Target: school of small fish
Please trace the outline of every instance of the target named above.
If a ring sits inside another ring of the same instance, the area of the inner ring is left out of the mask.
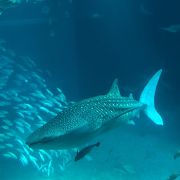
[[[72,160],[73,156],[71,151],[62,150],[57,151],[33,150],[28,147],[25,143],[26,137],[33,131],[39,127],[46,123],[46,121],[54,117],[57,113],[61,111],[63,107],[67,104],[66,98],[61,89],[57,88],[54,92],[49,89],[43,73],[37,66],[34,61],[27,57],[20,57],[16,55],[9,50],[1,46],[0,49],[0,154],[1,158],[6,158],[10,160],[20,161],[23,166],[33,166],[41,172],[46,174],[47,176],[51,176],[55,172],[60,172],[64,170],[68,163]]]

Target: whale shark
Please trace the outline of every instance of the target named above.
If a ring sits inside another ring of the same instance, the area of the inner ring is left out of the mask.
[[[159,113],[156,110],[154,101],[155,99],[155,94],[158,82],[162,72],[162,68],[157,72],[156,72],[146,85],[141,94],[139,100],[135,100],[131,94],[127,97],[122,96],[119,89],[118,85],[118,81],[119,80],[115,79],[108,93],[104,95],[88,98],[72,104],[59,113],[52,119],[29,135],[26,140],[26,144],[33,149],[54,149],[52,150],[64,149],[77,148],[86,144],[100,135],[118,127],[123,124],[135,124],[133,120],[137,117],[139,117],[140,112],[143,111],[151,121],[152,121],[157,125],[163,125],[163,120]]]

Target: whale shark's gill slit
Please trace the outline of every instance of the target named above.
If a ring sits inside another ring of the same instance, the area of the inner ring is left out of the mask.
[[[56,139],[53,137],[44,137],[44,138],[38,141],[28,143],[27,141],[26,144],[28,144],[30,147],[34,145],[41,144],[45,144],[51,142],[53,142],[51,141]],[[56,138],[57,138],[57,137],[56,136]]]

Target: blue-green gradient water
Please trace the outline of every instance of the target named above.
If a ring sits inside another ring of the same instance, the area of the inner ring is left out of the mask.
[[[0,180],[106,180],[172,180],[180,178],[180,146],[179,142],[180,136],[179,109],[180,93],[180,65],[179,61],[180,57],[179,49],[180,45],[180,5],[179,1],[131,0],[34,0],[29,1],[23,0],[16,1],[10,0],[1,0],[0,5],[1,12],[0,19]],[[137,101],[145,85],[154,73],[162,67],[163,71],[157,89],[155,100],[155,105],[164,120],[164,126],[156,126],[142,113],[139,118],[135,120],[135,125],[124,125],[97,138],[95,142],[99,141],[101,146],[93,148],[89,154],[77,162],[74,161],[77,149],[59,150],[34,150],[25,145],[25,139],[35,130],[54,117],[71,103],[90,97],[106,94],[109,90],[114,79],[118,77],[120,91],[123,96],[128,96],[131,92]]]

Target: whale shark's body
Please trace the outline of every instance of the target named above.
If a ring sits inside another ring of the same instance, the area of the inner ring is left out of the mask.
[[[114,81],[112,86],[108,94],[90,98],[81,101],[73,104],[65,109],[61,112],[53,119],[48,122],[44,125],[31,134],[27,139],[26,143],[32,148],[37,149],[65,149],[77,147],[84,145],[94,138],[101,134],[106,132],[122,124],[122,123],[133,124],[133,118],[138,115],[140,111],[144,111],[151,120],[155,123],[159,125],[164,125],[161,117],[156,110],[154,106],[154,98],[157,84],[159,80],[162,70],[159,70],[151,79],[145,87],[140,97],[139,101],[134,100],[132,96],[126,97],[122,97],[117,84],[117,80]]]

